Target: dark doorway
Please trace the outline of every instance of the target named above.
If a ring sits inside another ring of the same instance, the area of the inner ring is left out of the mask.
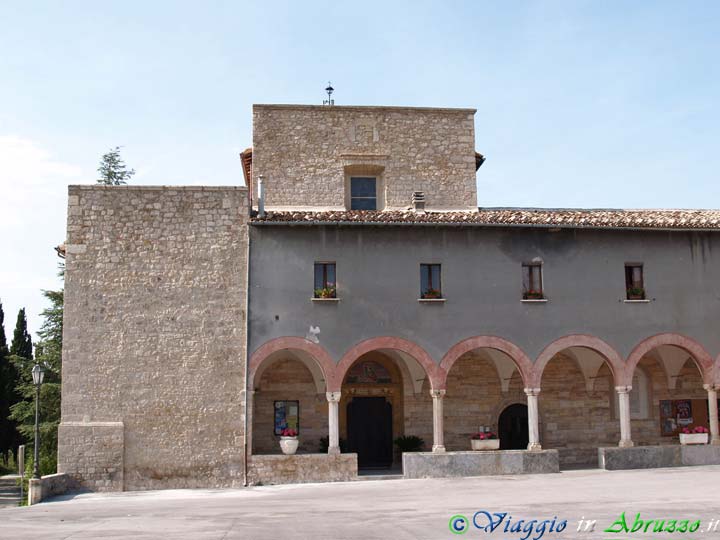
[[[527,406],[524,404],[513,404],[504,409],[500,415],[498,422],[498,433],[500,440],[500,449],[527,449],[528,441],[528,419]]]
[[[364,468],[391,467],[393,459],[392,413],[392,405],[382,397],[355,397],[347,406],[347,426],[349,451],[358,453],[358,468]]]

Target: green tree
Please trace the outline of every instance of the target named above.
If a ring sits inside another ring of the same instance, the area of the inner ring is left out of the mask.
[[[10,355],[20,357],[32,361],[33,355],[33,350],[32,339],[27,330],[27,321],[25,312],[25,308],[21,308],[18,313],[16,324],[10,349]]]
[[[40,412],[40,459],[39,466],[41,474],[51,474],[56,472],[57,461],[57,430],[60,419],[61,363],[63,310],[63,291],[43,291],[43,295],[50,301],[50,306],[41,313],[44,320],[38,333],[39,339],[35,348],[35,362],[42,365],[45,370],[44,382],[41,387]],[[34,362],[28,362],[16,355],[12,360],[20,374],[20,379],[17,389],[22,399],[11,407],[11,418],[17,422],[18,428],[31,448],[34,442],[35,397],[36,389],[32,380],[32,369]]]
[[[17,446],[20,442],[20,435],[17,430],[14,422],[9,418],[10,412],[10,406],[16,402],[19,398],[15,388],[18,380],[18,376],[16,371],[10,360],[10,356],[4,328],[4,312],[0,301],[0,461],[7,463],[10,451],[16,452]]]
[[[102,156],[98,172],[100,176],[97,180],[97,184],[110,185],[125,185],[135,173],[134,169],[128,170],[120,155],[120,147],[116,147],[110,150]]]

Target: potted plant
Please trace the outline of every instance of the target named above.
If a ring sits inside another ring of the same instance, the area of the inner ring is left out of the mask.
[[[472,450],[495,450],[499,449],[500,440],[495,432],[479,432],[471,435],[471,446]]]
[[[533,289],[526,291],[523,294],[523,299],[528,300],[539,299],[543,299],[544,297],[542,291],[532,290]]]
[[[703,426],[697,426],[693,428],[684,427],[679,436],[681,445],[699,444],[707,444],[709,437],[709,430]]]
[[[397,437],[394,441],[394,443],[398,449],[401,454],[404,452],[420,452],[423,448],[425,443],[423,439],[417,436],[410,435],[408,436],[403,436]]]
[[[442,296],[441,291],[431,288],[429,288],[421,295],[422,299],[438,299],[442,298]]]
[[[645,293],[644,288],[640,287],[631,287],[627,289],[627,300],[641,300],[645,299]]]
[[[334,284],[328,283],[326,287],[315,289],[314,292],[315,298],[329,299],[330,298],[336,298],[336,288]]]
[[[292,455],[296,453],[299,443],[297,430],[289,428],[287,428],[282,431],[279,443],[283,454]]]

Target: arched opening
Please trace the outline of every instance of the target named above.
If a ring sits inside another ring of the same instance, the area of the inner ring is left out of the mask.
[[[535,368],[534,377],[541,389],[539,396],[539,412],[543,419],[540,429],[542,448],[558,450],[561,468],[575,468],[598,467],[598,446],[617,446],[620,435],[620,424],[615,415],[615,388],[623,381],[624,365],[622,359],[614,349],[601,340],[592,336],[574,335],[564,337],[548,345],[538,358]]]
[[[522,403],[514,403],[504,408],[498,419],[498,435],[500,439],[500,450],[523,450],[527,448],[529,439],[528,430],[528,409],[526,404]]]
[[[445,381],[446,393],[444,399],[444,416],[445,448],[450,451],[463,451],[470,450],[470,437],[479,431],[489,431],[500,435],[500,446],[506,445],[500,433],[499,417],[501,412],[498,408],[499,403],[524,403],[526,399],[522,374],[514,360],[507,352],[489,347],[481,347],[464,352],[451,363],[444,364],[449,368]],[[527,438],[527,410],[525,420],[525,433]]]
[[[402,371],[398,364],[399,360],[392,352],[376,350],[364,354],[353,363],[345,373],[342,384],[339,423],[340,427],[341,447],[358,454],[358,468],[363,470],[376,469],[387,469],[401,465],[394,449],[393,439],[405,433],[405,393]]]
[[[327,403],[324,388],[324,383],[309,366],[318,367],[305,358],[302,352],[285,350],[274,353],[264,361],[261,367],[255,375],[254,384],[252,424],[252,454],[281,454],[278,441],[283,429],[290,428],[298,431],[298,438],[300,442],[297,453],[317,453],[321,445],[321,438],[326,437],[328,432]]]
[[[288,428],[297,429],[299,442],[298,453],[315,453],[321,450],[321,440],[328,436],[328,409],[326,392],[332,381],[334,363],[328,353],[319,345],[299,337],[283,337],[268,341],[258,348],[250,357],[248,369],[248,429],[248,444],[251,454],[281,454],[279,443],[282,430]]]
[[[685,428],[709,427],[709,409],[708,396],[703,384],[708,376],[705,368],[712,365],[710,358],[702,359],[700,347],[693,351],[676,343],[662,343],[669,340],[664,339],[652,347],[636,347],[627,364],[632,370],[627,377],[632,376],[632,389],[630,397],[631,427],[632,438],[635,445],[658,445],[677,444],[680,432]]]

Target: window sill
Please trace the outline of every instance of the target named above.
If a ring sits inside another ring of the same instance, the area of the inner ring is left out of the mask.
[[[648,299],[638,299],[632,300],[628,299],[624,299],[623,302],[626,303],[648,303],[651,301]]]
[[[441,303],[446,301],[446,299],[444,298],[420,298],[419,297],[418,302],[425,303],[430,303],[439,302]]]
[[[313,297],[312,296],[311,301],[316,302],[338,302],[342,299],[340,298],[319,298]]]
[[[545,303],[549,300],[547,298],[543,298],[541,299],[521,299],[520,301],[523,303]]]

